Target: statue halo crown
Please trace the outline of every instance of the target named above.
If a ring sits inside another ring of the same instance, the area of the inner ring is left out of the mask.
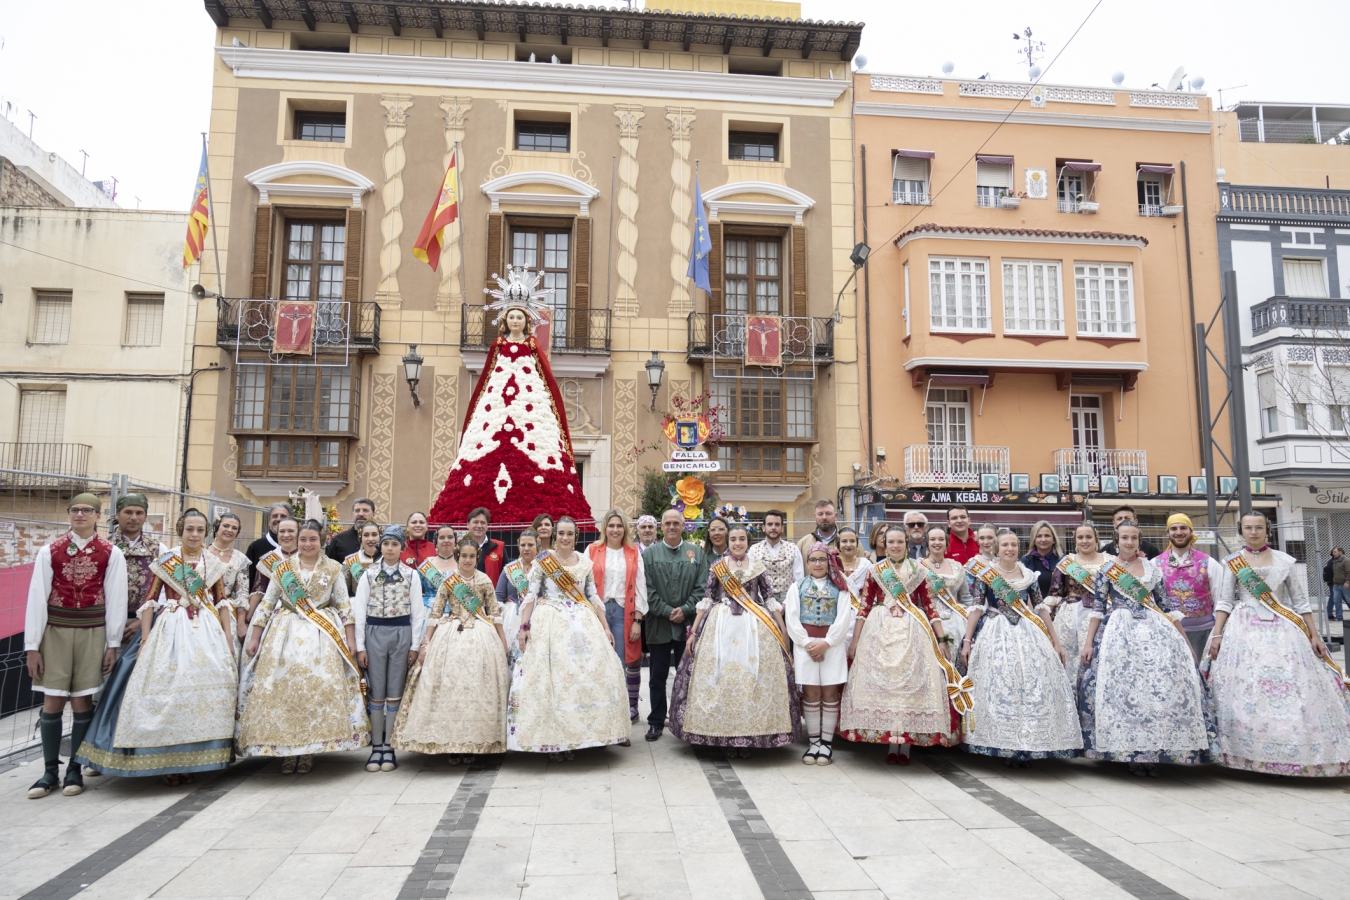
[[[509,309],[519,309],[525,313],[531,326],[538,324],[551,309],[544,299],[555,292],[553,288],[539,289],[542,273],[529,271],[525,266],[507,266],[507,278],[502,278],[495,272],[492,276],[500,286],[496,290],[485,288],[484,292],[497,299],[485,305],[485,310],[497,313],[492,323],[499,326]]]

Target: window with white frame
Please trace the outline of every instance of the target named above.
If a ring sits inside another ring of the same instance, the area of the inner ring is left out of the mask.
[[[1004,325],[1005,333],[1063,334],[1063,327],[1059,262],[1004,260],[1002,264],[1003,273]]]
[[[1077,306],[1077,332],[1080,336],[1129,337],[1135,334],[1134,308],[1130,265],[1092,263],[1075,263],[1075,287]]]
[[[987,162],[977,159],[976,167],[977,203],[978,207],[999,207],[1003,198],[1011,195],[1013,183],[1013,168],[1011,162]]]
[[[929,257],[931,322],[933,330],[986,332],[990,330],[988,290],[988,259]]]
[[[123,346],[160,346],[162,339],[162,332],[164,308],[164,294],[130,293],[127,296],[126,317],[124,327]]]
[[[1286,296],[1301,298],[1328,298],[1326,281],[1324,274],[1324,262],[1320,259],[1298,259],[1284,258],[1283,267],[1285,288],[1284,292]]]
[[[68,291],[38,291],[36,295],[30,342],[34,344],[68,344],[71,318],[72,293]]]
[[[19,419],[18,442],[22,444],[51,444],[64,442],[64,425],[66,405],[66,391],[62,389],[26,389],[19,392]]]
[[[1273,372],[1266,372],[1257,374],[1257,388],[1259,408],[1259,416],[1262,437],[1278,434],[1279,430],[1279,417],[1277,401],[1277,391],[1276,380]]]
[[[1328,428],[1332,433],[1344,434],[1350,431],[1350,368],[1337,366],[1326,368],[1326,404],[1328,411]]]
[[[1311,428],[1313,401],[1310,366],[1291,366],[1288,370],[1288,392],[1290,404],[1291,422],[1292,430],[1296,432],[1308,432]]]
[[[897,153],[893,158],[893,203],[900,205],[928,205],[930,201],[929,196],[929,158],[907,156]]]

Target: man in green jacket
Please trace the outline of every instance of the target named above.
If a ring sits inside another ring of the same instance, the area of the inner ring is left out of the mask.
[[[664,538],[643,551],[647,589],[648,611],[644,619],[644,627],[649,653],[649,694],[650,700],[649,729],[645,737],[648,742],[661,738],[667,715],[667,679],[673,667],[678,665],[685,648],[687,626],[693,624],[697,603],[704,598],[709,568],[703,549],[683,539],[685,518],[679,510],[669,509],[662,516],[661,529]]]

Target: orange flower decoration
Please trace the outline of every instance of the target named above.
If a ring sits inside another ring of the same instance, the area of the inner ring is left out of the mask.
[[[678,480],[675,484],[676,492],[685,505],[684,515],[686,519],[694,520],[701,517],[701,505],[705,496],[705,484],[697,477],[690,475]]]

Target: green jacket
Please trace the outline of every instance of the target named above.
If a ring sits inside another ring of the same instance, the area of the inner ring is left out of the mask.
[[[697,603],[704,598],[709,571],[709,565],[702,548],[688,542],[682,542],[678,548],[673,549],[662,539],[643,552],[649,610],[644,619],[645,640],[651,645],[684,640],[686,628],[694,623]],[[679,624],[671,622],[669,616],[675,608],[683,609],[685,621]]]

